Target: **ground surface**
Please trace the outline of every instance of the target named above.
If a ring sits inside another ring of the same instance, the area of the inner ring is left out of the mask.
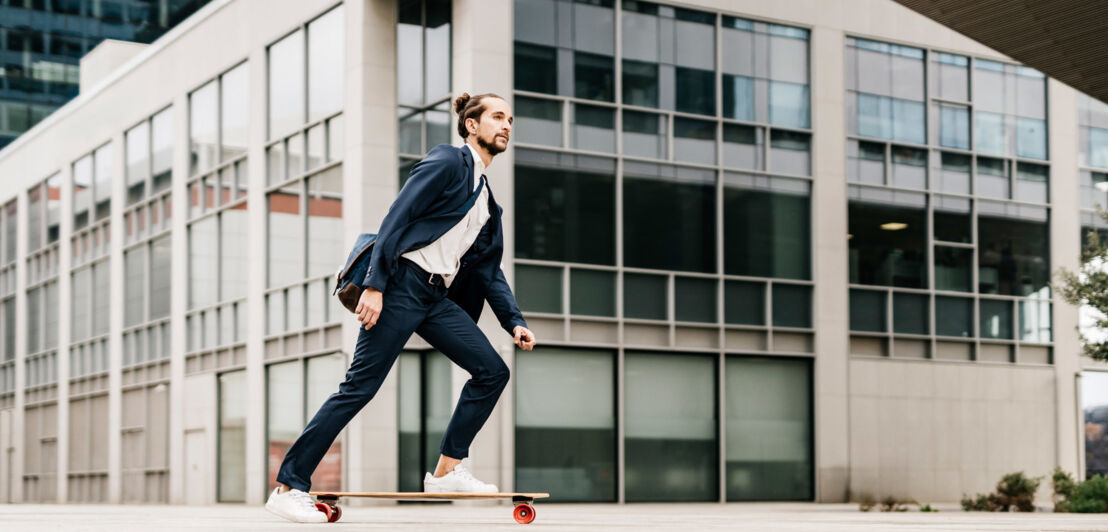
[[[234,531],[313,530],[339,532],[361,530],[560,530],[601,530],[607,532],[650,530],[697,531],[704,530],[781,531],[1076,531],[1108,530],[1108,515],[962,513],[955,505],[939,505],[940,513],[860,513],[855,505],[792,504],[670,504],[594,505],[536,504],[537,519],[529,525],[517,525],[511,517],[511,507],[505,504],[468,502],[362,507],[345,507],[341,522],[331,524],[305,525],[286,522],[266,512],[261,506],[227,505],[205,506],[45,505],[0,505],[0,530],[7,532],[99,531],[108,532],[169,532],[179,530],[221,530]]]

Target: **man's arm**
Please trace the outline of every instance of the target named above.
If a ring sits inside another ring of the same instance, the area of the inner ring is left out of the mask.
[[[488,289],[486,298],[502,327],[510,334],[515,335],[515,327],[520,326],[526,328],[527,324],[523,317],[516,300],[508,284],[501,268],[497,269]]]
[[[404,227],[424,213],[428,207],[443,191],[454,168],[452,165],[454,153],[449,145],[440,145],[431,150],[426,157],[413,166],[408,180],[392,204],[379,229],[377,239],[372,251],[369,270],[362,283],[362,287],[371,287],[381,292],[385,290],[391,273],[385,265],[384,251],[393,238],[397,237],[396,231]]]

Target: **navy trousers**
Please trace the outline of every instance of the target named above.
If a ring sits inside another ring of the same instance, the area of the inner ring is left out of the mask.
[[[509,378],[508,368],[480,329],[458,305],[446,297],[447,289],[440,284],[434,286],[428,282],[429,275],[413,263],[400,259],[404,266],[391,278],[383,296],[383,308],[376,324],[368,330],[361,326],[352,362],[337,393],[332,394],[320,408],[285,456],[276,480],[294,489],[309,491],[311,475],[339,433],[360,410],[373,398],[413,331],[472,375],[464,387],[445,434],[440,450],[443,455],[459,459],[467,457],[472,440],[487,420]]]

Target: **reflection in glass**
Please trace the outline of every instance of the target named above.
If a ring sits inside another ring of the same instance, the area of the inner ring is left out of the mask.
[[[1029,342],[1048,343],[1052,341],[1052,326],[1051,303],[1045,300],[1025,300],[1019,302],[1020,340]]]
[[[149,157],[150,151],[150,123],[145,121],[125,133],[126,180],[127,192],[127,205],[131,205],[146,197],[146,186],[150,173]]]
[[[513,377],[516,381],[515,412],[515,485],[518,490],[542,490],[551,493],[551,500],[614,502],[616,498],[616,470],[615,360],[612,352],[539,347],[529,352],[517,351]]]
[[[1037,295],[1049,297],[1050,289],[1048,284],[1050,280],[1048,224],[1024,220],[983,216],[978,217],[979,256],[979,293],[1024,296]]]
[[[615,265],[615,180],[613,175],[536,167],[516,166],[516,188],[527,193],[515,194],[516,257],[520,258]]]
[[[220,128],[221,132],[221,161],[225,161],[246,153],[248,139],[249,111],[248,65],[244,63],[222,75],[220,80],[221,96]]]
[[[716,360],[713,356],[656,354],[628,352],[625,356],[625,475],[625,498],[629,502],[664,501],[713,501],[719,498],[716,399]]]
[[[218,94],[216,81],[212,81],[190,94],[189,101],[190,163],[190,175],[195,175],[211,170],[218,158],[217,103]]]
[[[216,303],[218,284],[218,263],[217,258],[218,230],[216,217],[209,217],[189,225],[188,235],[189,271],[189,309],[203,307]]]
[[[726,360],[725,380],[726,484],[728,501],[777,500],[811,500],[814,495],[813,475],[814,463],[812,444],[812,380],[810,363],[805,360],[729,356]]]
[[[926,261],[926,210],[922,207],[914,207],[855,202],[849,204],[849,259],[851,283],[920,288],[927,288]]]
[[[269,48],[268,61],[268,108],[269,138],[273,139],[303,124],[305,120],[305,59],[304,32],[299,30],[274,44]]]
[[[270,193],[267,198],[268,238],[268,286],[273,287],[285,285],[304,278],[304,254],[305,250],[302,212],[299,185],[295,184]]]
[[[344,102],[344,52],[345,48],[344,31],[344,6],[341,4],[308,24],[308,70],[307,74],[308,86],[308,121],[317,120],[342,109]]]
[[[980,319],[980,338],[1001,339],[1012,339],[1012,328],[1013,324],[1012,301],[1001,300],[981,299],[979,307]]]
[[[1083,371],[1081,375],[1080,383],[1081,403],[1083,414],[1085,442],[1085,468],[1086,478],[1090,478],[1094,475],[1108,475],[1108,392],[1108,372],[1100,371]]]
[[[724,267],[726,274],[794,279],[810,279],[810,218],[809,199],[807,195],[789,194],[725,186],[723,192]]]
[[[706,272],[713,272],[715,268],[716,217],[714,180],[709,173],[704,181],[681,180],[666,178],[649,178],[626,175],[624,179],[624,250],[625,264],[630,267]],[[667,212],[669,216],[658,216],[658,212]]]

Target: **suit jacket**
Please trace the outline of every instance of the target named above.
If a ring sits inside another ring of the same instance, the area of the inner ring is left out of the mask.
[[[431,244],[459,222],[465,214],[455,212],[464,205],[474,188],[474,164],[470,150],[465,147],[458,148],[448,144],[440,144],[432,149],[425,158],[413,166],[408,180],[391,206],[381,225],[372,251],[369,268],[362,284],[384,292],[390,279],[400,266],[399,259],[402,254]],[[527,326],[500,266],[503,253],[502,208],[497,204],[490,188],[488,198],[490,216],[474,243],[462,257],[459,271],[452,281],[447,296],[456,303],[476,322],[483,309],[484,301],[488,301],[502,327],[511,334],[517,325]]]

